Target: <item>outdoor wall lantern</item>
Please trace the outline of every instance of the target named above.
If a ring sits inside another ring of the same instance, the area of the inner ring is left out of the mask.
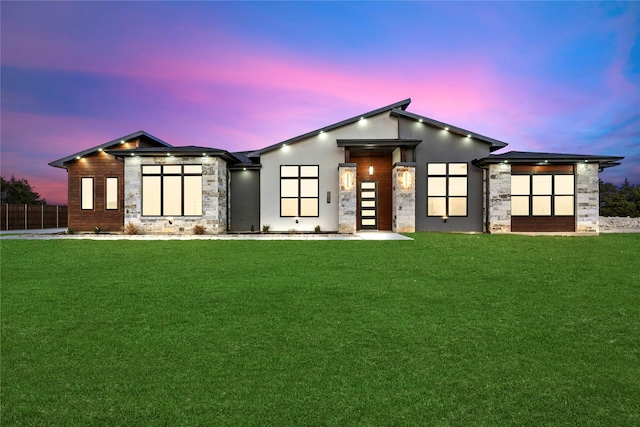
[[[369,175],[373,175],[374,173],[374,168],[371,164],[369,167]]]
[[[342,188],[345,190],[350,190],[353,188],[354,184],[354,177],[352,172],[351,171],[347,171],[343,173],[342,178]]]
[[[410,189],[412,185],[412,174],[408,171],[403,171],[401,177],[401,186],[405,189]]]

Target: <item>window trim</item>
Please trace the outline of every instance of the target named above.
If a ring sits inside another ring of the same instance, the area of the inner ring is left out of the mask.
[[[204,165],[200,164],[171,164],[167,165],[151,164],[143,164],[141,167],[141,178],[140,182],[141,188],[140,211],[142,217],[180,217],[195,218],[203,216],[203,209],[202,202],[203,194],[202,187],[203,189],[202,177],[204,176],[202,170]],[[165,214],[164,197],[164,177],[180,177],[180,186],[181,190],[180,199],[180,214]],[[201,177],[200,212],[200,214],[192,215],[185,215],[185,177],[195,177]],[[160,177],[159,188],[159,204],[160,214],[145,214],[143,209],[145,193],[144,188],[144,177]],[[155,166],[160,167],[159,172],[144,173],[144,167]],[[200,173],[189,172],[185,172],[185,167],[198,166],[202,169]],[[181,168],[179,173],[169,172],[165,172],[165,166],[173,167],[177,166]]]
[[[426,164],[426,216],[430,218],[447,218],[451,217],[458,218],[464,218],[469,216],[469,163],[463,162],[430,162]],[[450,195],[450,178],[465,178],[465,196]],[[429,182],[429,178],[444,178],[444,195],[436,195],[430,196]],[[444,215],[440,214],[430,214],[429,209],[429,199],[435,199],[444,200]],[[451,200],[461,200],[462,198],[465,202],[465,211],[464,215],[456,215],[450,213]],[[429,173],[429,165],[444,165],[444,173]],[[459,166],[466,165],[465,174],[451,173],[451,165]]]
[[[80,182],[80,206],[81,210],[89,211],[90,210],[94,210],[95,206],[95,190],[94,177],[81,177]],[[90,198],[90,207],[85,207],[85,190],[90,190],[91,193]],[[90,182],[90,188],[85,188],[85,182]]]
[[[280,165],[279,193],[280,207],[280,217],[285,218],[316,218],[320,216],[319,208],[320,192],[319,187],[320,189],[320,166],[317,164],[305,164],[301,165]],[[282,195],[282,188],[283,180],[288,181],[297,181],[297,196],[293,197]],[[302,181],[311,181],[316,180],[316,196],[310,197],[301,195],[302,185]],[[283,215],[283,200],[297,200],[297,215]],[[303,200],[315,200],[315,215],[302,215],[302,210]],[[301,173],[303,167],[316,167],[316,176],[302,176]],[[283,168],[290,168],[295,166],[297,169],[297,176],[283,176]]]

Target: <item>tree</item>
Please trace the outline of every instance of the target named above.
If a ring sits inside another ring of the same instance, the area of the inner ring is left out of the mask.
[[[0,184],[1,204],[46,204],[46,200],[40,197],[39,193],[35,192],[35,188],[30,185],[26,179],[17,179],[12,175],[10,180],[5,180],[4,177],[0,177]]]
[[[626,178],[624,183],[618,187],[611,183],[606,183],[601,180],[599,181],[600,199],[600,215],[610,217],[640,217],[640,185],[632,185]]]

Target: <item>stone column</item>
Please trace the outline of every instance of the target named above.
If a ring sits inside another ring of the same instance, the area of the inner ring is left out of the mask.
[[[357,201],[356,192],[357,187],[356,178],[356,163],[341,163],[338,168],[339,178],[339,194],[338,201],[339,205],[338,220],[338,233],[355,233],[356,229],[357,215],[356,217]]]
[[[489,204],[488,208],[489,218],[489,233],[507,233],[511,231],[511,164],[499,163],[501,164],[489,164]]]
[[[599,233],[599,190],[598,173],[599,165],[595,163],[578,163],[576,166],[576,232],[583,233]]]
[[[141,158],[136,156],[134,157],[124,157],[124,210],[124,226],[131,223],[138,227],[141,227]]]
[[[392,202],[393,222],[392,231],[400,233],[415,233],[415,163],[398,162],[394,166],[392,172]]]

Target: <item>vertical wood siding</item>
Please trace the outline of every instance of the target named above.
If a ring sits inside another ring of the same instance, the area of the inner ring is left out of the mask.
[[[364,180],[378,180],[378,230],[392,230],[392,153],[380,153],[350,152],[350,162],[357,164],[356,173],[357,182]],[[374,168],[374,174],[369,176],[369,167],[371,164]],[[358,207],[357,211],[357,224],[360,224],[360,210]],[[358,205],[359,207],[359,196],[358,198]]]

